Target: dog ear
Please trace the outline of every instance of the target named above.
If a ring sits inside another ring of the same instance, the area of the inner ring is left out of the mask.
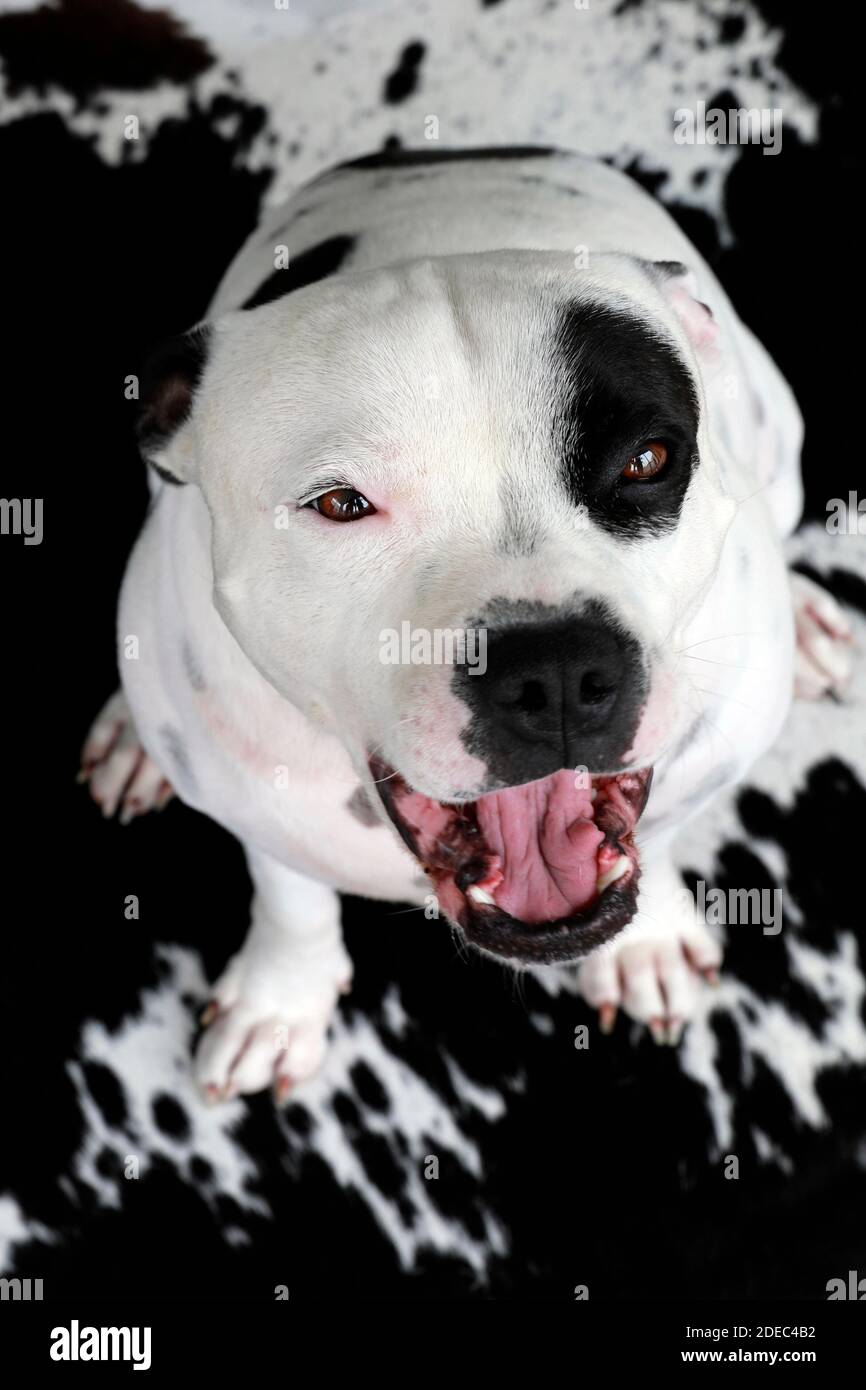
[[[167,481],[178,484],[194,480],[194,463],[191,432],[188,427],[195,392],[206,364],[210,329],[206,325],[200,325],[165,342],[149,355],[141,375],[139,411],[136,422],[136,435],[141,456]]]
[[[694,272],[682,263],[674,261],[656,261],[645,263],[648,271],[674,311],[699,359],[707,366],[715,365],[719,358],[718,325],[708,305],[698,298],[698,285]]]

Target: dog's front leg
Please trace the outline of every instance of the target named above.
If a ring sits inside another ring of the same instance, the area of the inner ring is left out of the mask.
[[[339,994],[349,989],[353,967],[342,943],[339,900],[335,890],[286,868],[267,856],[248,850],[247,856],[254,887],[250,928],[242,949],[231,961],[212,992],[212,1000],[203,1019],[207,1026],[195,1057],[195,1075],[208,1100],[215,1101],[273,1086],[275,1100],[284,1101],[295,1085],[314,1074],[324,1057],[328,1025]]]
[[[596,950],[580,965],[579,986],[585,1000],[598,1010],[601,1030],[611,1032],[619,1007],[636,1020],[647,1025],[657,1043],[676,1043],[692,1013],[704,980],[715,981],[722,954],[720,946],[697,915],[694,900],[671,861],[665,855],[643,864],[637,912],[631,923],[611,943]]]

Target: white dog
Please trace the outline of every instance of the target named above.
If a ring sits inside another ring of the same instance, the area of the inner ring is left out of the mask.
[[[154,469],[154,500],[125,576],[118,622],[123,687],[98,718],[84,749],[84,772],[103,811],[130,817],[176,793],[233,831],[244,844],[255,889],[248,938],[216,987],[195,1069],[211,1099],[273,1086],[279,1099],[320,1064],[334,1002],[352,975],[340,932],[338,891],[431,906],[478,949],[518,966],[580,960],[580,986],[608,1029],[619,1005],[673,1042],[720,950],[694,912],[668,853],[678,827],[721,788],[736,782],[779,733],[798,676],[804,694],[821,695],[846,679],[848,626],[828,594],[786,571],[781,544],[799,519],[801,420],[787,384],[666,211],[620,172],[575,155],[528,148],[379,154],[327,172],[264,221],[228,270],[206,323],[165,348],[142,383],[141,449]],[[428,660],[441,634],[467,636],[456,662]]]

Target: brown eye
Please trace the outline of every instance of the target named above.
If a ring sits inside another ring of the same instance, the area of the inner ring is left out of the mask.
[[[353,521],[375,513],[376,509],[363,495],[351,488],[337,488],[320,495],[306,504],[331,521],[344,522]]]
[[[623,478],[630,481],[638,481],[648,479],[658,474],[665,466],[668,456],[668,451],[664,444],[654,441],[646,444],[641,451],[628,459],[622,474]]]

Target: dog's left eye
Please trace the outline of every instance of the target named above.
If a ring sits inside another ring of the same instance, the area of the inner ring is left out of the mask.
[[[631,481],[640,481],[656,476],[665,466],[668,456],[668,451],[665,445],[658,441],[647,442],[639,452],[629,458],[622,472],[622,478]]]
[[[344,488],[333,489],[311,500],[307,505],[329,520],[340,522],[354,521],[368,515],[375,514],[376,508],[361,494],[352,488]]]

